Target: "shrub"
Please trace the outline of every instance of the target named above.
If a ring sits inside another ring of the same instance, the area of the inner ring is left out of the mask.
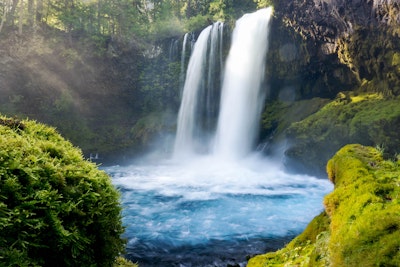
[[[60,136],[55,129],[32,121],[20,121],[0,117],[0,262],[6,266],[112,266],[116,257],[124,250],[124,241],[120,236],[123,232],[118,191],[112,186],[110,178],[105,172],[98,170],[95,164],[83,159],[81,151]]]

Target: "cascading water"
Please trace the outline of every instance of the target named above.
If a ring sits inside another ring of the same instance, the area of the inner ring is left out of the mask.
[[[204,82],[203,78],[204,69],[206,62],[206,57],[208,46],[208,39],[212,26],[209,26],[201,32],[196,43],[191,57],[189,61],[186,78],[184,86],[180,110],[178,116],[178,125],[174,150],[176,154],[183,155],[191,154],[197,145],[195,136],[198,129],[196,126],[197,116],[197,109],[198,105],[197,100],[202,86]]]
[[[184,36],[182,47],[181,60],[181,64],[180,81],[180,85],[182,85],[181,92],[181,98],[182,96],[183,89],[185,77],[185,64],[186,50],[187,42],[189,35],[189,33],[186,33]]]
[[[218,55],[221,51],[220,45],[223,26],[223,22],[216,22],[203,30],[200,34],[194,46],[189,62],[184,85],[181,104],[178,116],[178,124],[174,150],[175,157],[186,157],[191,154],[207,151],[208,141],[207,135],[215,129],[213,121],[217,111],[218,101],[215,83],[216,83],[215,74],[220,72],[221,67],[218,63]],[[186,38],[184,38],[184,43],[186,42]]]
[[[212,135],[215,128],[215,119],[219,106],[216,102],[220,99],[220,107],[217,130],[215,137],[214,153],[220,157],[236,159],[246,156],[252,150],[255,140],[265,93],[261,87],[264,75],[265,59],[268,47],[269,24],[273,8],[268,8],[243,16],[236,24],[233,34],[232,44],[225,67],[224,79],[221,97],[215,77],[217,70],[218,59],[217,52],[222,56],[222,23],[218,22],[202,31],[195,45],[193,54],[190,59],[178,119],[178,126],[175,147],[175,155],[184,155],[193,154],[199,151],[199,146],[203,151],[209,151],[210,142],[204,140],[207,136]],[[219,62],[218,71],[222,70],[222,61]],[[205,75],[204,71],[206,65],[208,70]],[[207,74],[207,79],[203,77]]]
[[[222,62],[217,60],[218,58],[218,52],[221,56],[222,50],[221,51],[222,42],[223,22],[216,22],[213,26],[210,35],[210,45],[208,58],[209,58],[208,62],[207,85],[206,89],[203,91],[204,93],[203,99],[205,99],[205,104],[203,107],[204,116],[205,120],[204,123],[204,127],[205,133],[211,133],[215,128],[215,120],[214,118],[218,111],[219,91],[220,84],[218,83],[218,79],[216,79],[216,74],[221,71]]]
[[[215,28],[220,28],[219,36],[223,36],[220,22],[208,27],[198,37],[189,61],[179,117],[174,159],[154,162],[144,162],[125,167],[117,166],[104,169],[113,176],[113,183],[120,189],[123,208],[123,221],[126,227],[127,257],[142,267],[179,266],[245,266],[247,256],[277,249],[295,235],[302,231],[308,222],[323,209],[321,198],[333,188],[327,180],[304,175],[287,174],[283,171],[279,162],[250,153],[256,130],[242,131],[241,127],[256,127],[261,93],[257,90],[262,79],[263,65],[256,60],[265,58],[266,48],[246,47],[252,43],[241,38],[247,38],[266,46],[265,41],[271,10],[267,9],[247,15],[237,22],[225,74],[216,142],[214,153],[199,153],[197,146],[212,146],[211,142],[204,142],[204,131],[216,131],[205,127],[204,107],[212,102],[218,102],[219,97],[207,103],[209,87],[213,87],[213,95],[218,94],[218,81],[210,85],[207,81],[210,76],[219,81],[221,75],[216,75],[222,68],[222,62],[215,65],[215,73],[209,74],[210,60],[220,61],[222,38],[216,38]],[[257,49],[258,53],[255,58],[247,53]],[[254,63],[256,69],[240,69],[241,65],[251,68]],[[241,33],[244,27],[248,35]],[[220,56],[213,54],[219,49]],[[245,146],[233,142],[244,142]],[[249,106],[256,106],[251,112]],[[246,114],[238,114],[239,110]]]
[[[225,158],[240,158],[245,156],[252,150],[255,140],[265,93],[262,90],[261,85],[264,75],[266,53],[268,48],[269,24],[272,12],[272,8],[260,10],[250,15],[246,15],[236,22],[231,47],[225,68],[225,73],[222,91],[220,112],[215,142],[215,153]]]

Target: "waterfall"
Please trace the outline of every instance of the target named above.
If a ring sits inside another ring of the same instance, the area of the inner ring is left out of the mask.
[[[176,39],[172,39],[174,40],[171,40],[169,52],[169,59],[170,61],[174,61],[178,54],[178,40]]]
[[[195,153],[207,151],[209,141],[207,137],[209,132],[214,131],[215,127],[212,122],[216,120],[212,118],[216,116],[219,96],[216,99],[215,86],[215,72],[220,71],[220,66],[217,66],[219,49],[219,33],[222,29],[222,22],[217,22],[203,29],[194,45],[192,50],[187,69],[183,88],[181,104],[178,116],[178,122],[177,133],[175,141],[174,152],[175,157],[180,157]],[[188,38],[185,35],[184,40],[185,46]],[[182,55],[182,64],[185,55]]]
[[[215,141],[215,154],[223,157],[236,159],[246,156],[253,148],[257,135],[260,116],[263,105],[265,94],[261,87],[264,78],[266,57],[268,46],[269,24],[272,13],[272,8],[265,8],[251,14],[247,14],[237,21],[233,33],[231,46],[225,67],[224,79],[221,98],[220,111]]]
[[[206,134],[212,133],[215,129],[215,117],[217,116],[219,103],[219,94],[220,84],[217,78],[216,74],[220,71],[222,66],[221,61],[218,61],[218,54],[221,54],[220,45],[222,43],[222,39],[220,34],[223,28],[223,22],[216,22],[213,26],[210,35],[210,44],[208,58],[209,58],[208,62],[207,85],[203,93],[204,93],[203,98],[205,102],[203,106],[204,122],[204,129]]]
[[[209,26],[202,31],[194,45],[187,69],[183,90],[181,104],[178,116],[178,124],[174,150],[174,157],[184,157],[191,154],[211,152],[225,158],[239,158],[244,156],[252,150],[257,135],[259,122],[264,96],[261,86],[263,80],[268,42],[268,35],[269,23],[273,8],[266,8],[244,16],[236,22],[229,54],[225,66],[223,66],[222,54],[223,50],[223,22],[217,22]],[[222,76],[224,81],[221,87]],[[187,41],[185,36],[184,43]]]
[[[197,106],[197,100],[200,89],[203,84],[203,78],[204,68],[206,61],[206,57],[208,45],[208,39],[212,26],[209,26],[201,32],[196,43],[195,43],[192,54],[189,61],[183,92],[180,109],[178,115],[178,121],[177,134],[174,149],[175,156],[179,155],[181,156],[193,153],[197,145],[195,136],[196,132]]]

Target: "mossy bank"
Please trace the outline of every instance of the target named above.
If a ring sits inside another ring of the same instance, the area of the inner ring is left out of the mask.
[[[343,147],[327,164],[327,171],[329,178],[335,185],[335,190],[324,198],[325,210],[311,222],[302,234],[297,237],[284,248],[276,252],[260,255],[250,259],[247,267],[275,266],[400,266],[400,160],[385,160],[381,149],[354,144]]]

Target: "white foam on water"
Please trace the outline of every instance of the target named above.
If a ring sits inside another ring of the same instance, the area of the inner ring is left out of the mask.
[[[224,161],[212,156],[200,156],[183,163],[165,161],[154,164],[144,164],[125,167],[114,166],[104,169],[113,176],[113,183],[122,191],[123,221],[127,228],[126,233],[131,245],[139,242],[160,243],[178,246],[189,244],[203,244],[213,240],[247,239],[256,237],[281,236],[300,232],[314,216],[322,211],[322,197],[333,189],[328,180],[305,175],[288,174],[281,170],[279,164],[263,157],[251,157],[241,161]]]

